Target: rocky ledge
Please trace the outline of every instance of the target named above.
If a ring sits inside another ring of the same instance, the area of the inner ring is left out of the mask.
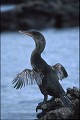
[[[10,30],[18,30],[22,29],[24,30],[35,29],[52,28],[54,27],[59,28],[70,27],[79,26],[79,0],[23,0],[14,0],[10,1],[12,0],[5,1],[7,0],[1,0],[1,4],[15,4],[16,7],[12,10],[1,12],[1,31]]]
[[[71,88],[73,89],[69,88],[68,88],[66,93],[68,97],[69,97],[72,102],[72,109],[70,110],[69,108],[65,107],[61,100],[59,99],[61,98],[57,98],[54,100],[53,98],[47,102],[47,103],[37,107],[37,109],[41,109],[42,111],[42,112],[37,114],[37,116],[39,120],[45,120],[60,119],[79,119],[79,99],[80,91],[75,87]]]

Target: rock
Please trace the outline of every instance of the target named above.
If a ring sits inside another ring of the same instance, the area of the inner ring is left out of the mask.
[[[22,0],[17,0],[15,3],[15,0],[13,4],[18,2],[18,3],[15,8],[15,9],[8,11],[2,12],[1,15],[1,31],[10,30],[17,30],[24,29],[22,30],[37,29],[52,28],[54,27],[58,28],[69,27],[79,26],[79,2],[80,1],[76,0],[76,3],[75,0],[44,0],[25,0],[22,4]],[[5,0],[1,0],[3,1],[7,2]],[[8,1],[10,2],[9,0]]]
[[[48,112],[46,116],[45,114],[40,120],[46,120],[59,119],[69,119],[72,115],[73,114],[70,110],[69,108],[61,108],[57,109],[53,111]]]
[[[41,105],[42,106],[38,106],[37,109],[42,109],[42,111],[40,114],[39,112],[37,116],[39,120],[44,120],[59,119],[79,119],[79,96],[80,92],[79,92],[78,88],[74,87],[72,88],[68,88],[66,94],[70,96],[70,99],[72,103],[72,109],[70,109],[64,106],[60,98],[57,98],[53,99],[53,98],[46,103]]]
[[[72,88],[74,89],[68,88],[67,90],[67,94],[69,94],[73,97],[75,98],[79,98],[79,92],[78,88],[74,87]]]
[[[59,99],[61,98],[56,98],[54,99],[53,97],[52,99],[48,101],[48,102],[39,106],[37,106],[36,111],[39,109],[45,110],[47,112],[51,110],[54,110],[60,108],[64,106],[61,100]]]

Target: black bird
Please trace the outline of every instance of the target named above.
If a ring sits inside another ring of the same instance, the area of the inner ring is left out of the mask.
[[[71,104],[71,102],[68,97],[67,97],[65,92],[60,83],[59,84],[59,80],[63,80],[62,79],[67,77],[68,75],[64,67],[60,64],[59,63],[53,66],[48,65],[43,59],[42,60],[41,54],[43,51],[45,47],[46,43],[44,36],[39,32],[35,31],[25,32],[27,31],[18,31],[20,32],[30,36],[34,39],[35,43],[36,46],[31,55],[31,65],[33,69],[32,70],[28,69],[26,69],[19,74],[17,76],[12,82],[14,85],[15,83],[14,88],[18,89],[23,87],[21,86],[24,86],[30,84],[34,84],[36,80],[37,85],[38,85],[41,92],[44,96],[44,98],[43,102],[38,105],[45,103],[46,102],[47,102],[48,95],[53,96],[54,98],[58,97],[61,98],[61,99],[65,105],[66,106],[70,108]]]

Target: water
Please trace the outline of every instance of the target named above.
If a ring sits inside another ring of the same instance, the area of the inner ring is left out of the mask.
[[[30,86],[26,86],[26,87],[19,90],[14,89],[12,83],[11,84],[12,80],[16,77],[16,75],[26,68],[31,68],[30,63],[30,57],[31,53],[35,46],[34,41],[29,37],[25,35],[21,34],[17,32],[6,32],[1,34],[1,119],[4,120],[10,120],[14,119],[23,120],[35,119],[37,114],[35,110],[37,104],[43,100],[43,96],[40,92],[37,85]],[[79,32],[78,28],[77,28],[58,30],[52,29],[41,31],[44,35],[46,39],[46,46],[45,50],[42,55],[42,56],[46,61],[48,64],[53,65],[57,63],[61,63],[66,69],[68,72],[69,76],[61,82],[62,85],[65,90],[69,87],[73,87],[74,86],[79,87]]]

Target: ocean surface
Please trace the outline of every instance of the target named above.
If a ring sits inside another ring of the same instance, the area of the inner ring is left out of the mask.
[[[23,120],[36,119],[36,116],[37,114],[35,109],[38,103],[43,101],[43,96],[38,88],[38,86],[36,85],[31,86],[31,85],[25,87],[19,90],[14,89],[13,86],[12,81],[16,76],[19,73],[26,68],[31,68],[30,61],[30,56],[35,46],[33,39],[28,36],[21,34],[17,31],[18,32],[5,32],[1,33],[1,120]],[[65,90],[65,92],[67,88],[70,87],[72,88],[74,86],[79,88],[79,29],[78,27],[76,28],[71,28],[59,30],[53,29],[49,29],[41,31],[40,32],[45,36],[46,42],[46,47],[43,53],[42,52],[42,56],[48,64],[53,65],[57,63],[61,63],[66,69],[68,73],[68,77],[62,81],[60,81],[61,84]],[[38,113],[40,112],[39,110]]]

